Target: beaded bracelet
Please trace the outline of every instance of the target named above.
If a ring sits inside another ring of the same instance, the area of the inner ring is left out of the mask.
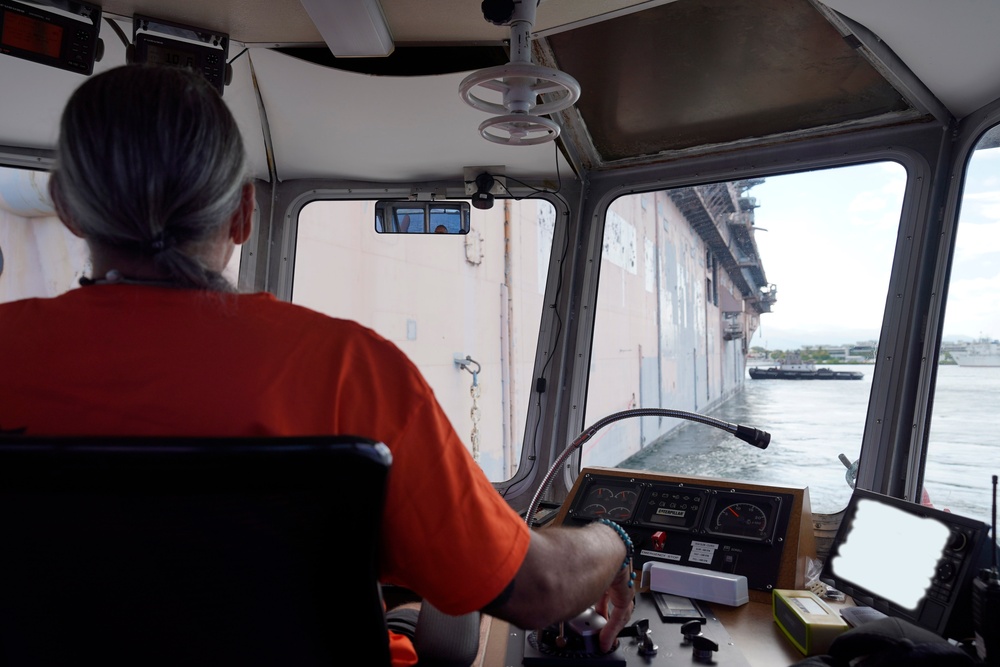
[[[627,532],[618,524],[606,518],[601,518],[597,521],[614,529],[622,540],[626,548],[626,555],[620,569],[625,569],[631,562],[634,552],[633,542]]]

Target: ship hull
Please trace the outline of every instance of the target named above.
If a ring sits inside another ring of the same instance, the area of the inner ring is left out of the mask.
[[[1000,367],[1000,355],[958,355],[952,354],[953,358],[959,366],[968,367]]]
[[[828,369],[800,370],[792,370],[773,367],[767,368],[751,367],[749,371],[751,379],[772,379],[795,380],[859,380],[863,378],[863,373],[855,371],[832,371]]]

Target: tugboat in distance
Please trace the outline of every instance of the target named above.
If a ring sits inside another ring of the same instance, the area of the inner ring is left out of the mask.
[[[777,362],[778,366],[766,368],[754,367],[749,368],[750,379],[778,379],[801,380],[859,380],[863,378],[863,373],[856,371],[834,371],[827,368],[816,368],[813,362],[803,362],[799,354],[788,354],[786,358]]]

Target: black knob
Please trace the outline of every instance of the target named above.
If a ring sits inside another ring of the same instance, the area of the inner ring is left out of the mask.
[[[702,624],[700,620],[690,620],[681,625],[681,632],[684,638],[683,642],[685,645],[691,643],[691,640],[695,637],[701,635],[701,628]]]
[[[704,635],[699,635],[692,637],[692,657],[693,661],[703,663],[712,663],[714,659],[712,653],[718,651],[718,644]]]
[[[504,25],[508,23],[513,15],[515,7],[514,0],[483,0],[481,7],[486,20],[496,25]]]

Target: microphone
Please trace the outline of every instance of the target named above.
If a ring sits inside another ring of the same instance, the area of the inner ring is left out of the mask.
[[[532,499],[525,514],[526,523],[531,526],[541,499],[556,473],[574,451],[595,435],[597,431],[610,424],[631,417],[672,417],[702,423],[728,432],[747,443],[761,449],[766,449],[770,441],[770,433],[756,428],[734,424],[696,413],[666,408],[637,408],[610,414],[599,420],[581,433],[554,461]]]

